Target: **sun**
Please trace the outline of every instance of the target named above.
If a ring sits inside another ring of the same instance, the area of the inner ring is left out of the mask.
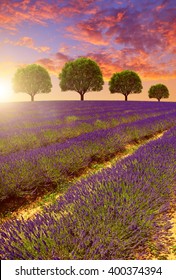
[[[3,102],[10,101],[12,92],[11,83],[9,80],[4,78],[0,78],[0,102]]]

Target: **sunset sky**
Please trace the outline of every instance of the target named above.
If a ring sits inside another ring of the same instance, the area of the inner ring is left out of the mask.
[[[130,95],[128,100],[149,100],[148,93],[150,86],[159,83],[163,83],[168,87],[170,94],[170,98],[166,101],[176,101],[176,4],[175,0],[128,0],[124,1],[118,0],[42,0],[0,0],[0,101],[27,101],[31,98],[26,94],[18,93],[14,93],[11,87],[11,81],[15,72],[20,66],[24,66],[28,64],[35,63],[42,65],[48,70],[51,76],[53,85],[52,92],[48,94],[37,95],[34,100],[79,100],[79,94],[74,92],[61,92],[59,85],[58,75],[66,62],[81,56],[92,58],[97,62],[102,70],[105,82],[104,90],[100,92],[88,93],[85,94],[85,100],[124,100],[124,96],[120,94],[110,94],[108,88],[108,82],[113,73],[128,69],[137,72],[141,78],[143,85],[143,93]]]

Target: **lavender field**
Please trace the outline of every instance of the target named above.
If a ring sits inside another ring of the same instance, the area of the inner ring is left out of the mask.
[[[62,194],[55,204],[45,207],[44,211],[27,220],[16,218],[10,218],[0,223],[0,253],[1,259],[136,259],[136,252],[142,256],[146,248],[155,246],[156,250],[164,249],[161,236],[166,233],[171,226],[168,214],[174,202],[176,172],[176,108],[175,103],[163,102],[158,103],[152,102],[88,101],[83,103],[76,101],[62,102],[57,101],[53,102],[45,102],[9,104],[0,105],[0,200],[2,205],[17,203],[20,198],[26,199],[30,196],[56,190]],[[102,164],[125,152],[127,146],[135,143],[142,144],[133,154],[119,161],[115,165],[104,168],[99,172],[93,172],[84,179],[79,180],[75,183],[70,183],[73,178],[77,178],[96,164]],[[150,140],[153,136],[157,137],[142,146],[144,140]],[[162,137],[157,138],[160,133]]]

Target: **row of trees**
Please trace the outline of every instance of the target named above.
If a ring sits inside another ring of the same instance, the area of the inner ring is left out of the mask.
[[[80,99],[84,101],[84,96],[86,92],[95,91],[99,91],[103,89],[104,82],[102,73],[97,63],[93,60],[86,58],[82,57],[75,60],[66,63],[58,77],[60,81],[60,86],[62,91],[67,91],[69,90],[78,92],[80,95]],[[31,101],[34,101],[34,95],[41,93],[50,93],[52,86],[51,79],[46,69],[39,65],[33,64],[18,69],[15,74],[13,80],[13,88],[16,93],[21,92],[26,93],[31,96]],[[140,93],[142,90],[142,83],[140,78],[136,72],[132,71],[126,70],[121,72],[113,74],[109,82],[109,87],[110,93],[122,93],[125,97],[125,101],[129,100],[128,99],[128,95],[134,93]],[[152,85],[149,91],[149,98],[155,98],[159,101],[163,98],[169,98],[169,92],[166,86],[162,84]]]

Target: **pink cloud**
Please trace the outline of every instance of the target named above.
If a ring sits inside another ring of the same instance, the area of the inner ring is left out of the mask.
[[[19,41],[15,43],[15,45],[22,46],[26,46],[30,48],[34,48],[34,42],[32,38],[28,37],[22,37]]]
[[[168,62],[160,62],[160,58],[158,55],[158,60],[156,59],[157,53],[152,56],[146,52],[142,50],[127,48],[121,49],[123,50],[118,50],[111,48],[109,52],[104,51],[100,53],[88,53],[87,56],[95,60],[98,64],[102,70],[105,80],[109,80],[111,78],[112,74],[116,72],[120,72],[124,70],[131,70],[136,72],[144,79],[156,79],[162,78],[166,79],[171,78],[176,78],[176,71],[170,71],[170,63],[168,66]],[[175,67],[176,69],[176,62]]]
[[[67,62],[73,59],[64,54],[58,52],[52,57],[54,58],[45,58],[37,60],[36,63],[40,64],[45,67],[48,71],[57,76],[61,71],[66,62]]]
[[[46,20],[58,20],[59,8],[58,6],[53,4],[49,4],[48,2],[42,0],[38,0],[33,2],[31,0],[27,0],[18,2],[13,2],[9,0],[2,0],[0,3],[1,14],[0,15],[0,20],[1,28],[3,28],[9,30],[17,30],[17,26],[21,23],[25,21],[35,23],[46,26],[47,24]]]
[[[70,60],[69,56],[66,55],[60,52],[57,52],[55,55],[56,59],[59,61],[64,62],[68,62],[66,61]]]
[[[54,34],[54,41],[58,35],[59,47],[53,45],[58,51],[57,53],[48,58],[37,60],[57,75],[64,64],[73,57],[81,55],[88,56],[96,60],[102,69],[104,76],[108,79],[114,72],[126,69],[131,69],[138,72],[144,77],[170,77],[175,75],[176,63],[176,47],[175,43],[176,25],[176,14],[173,5],[174,1],[159,1],[160,5],[151,1],[136,1],[136,6],[132,5],[133,1],[118,1],[70,0],[47,1],[41,0],[29,0],[19,1],[1,0],[0,5],[1,12],[0,17],[1,28],[14,32],[24,23],[38,24],[48,28],[49,22],[59,23],[64,21],[64,25],[58,26],[57,31],[62,28],[62,32]],[[49,51],[51,49],[46,45],[38,46],[30,36],[26,33],[24,37],[20,38],[18,41],[6,40],[6,44],[21,46],[33,49],[40,53]],[[65,38],[70,42],[64,43]],[[69,39],[75,39],[75,45],[73,41]],[[64,33],[64,38],[60,36]]]
[[[71,34],[67,35],[72,38],[77,40],[91,43],[95,45],[104,45],[104,46],[108,45],[108,43],[103,37],[102,33],[98,30],[92,25],[91,24],[89,25],[86,23],[80,22],[79,24],[73,27],[74,26],[70,26],[66,28],[69,33]]]
[[[162,3],[154,8],[156,9],[154,10],[159,11],[167,6],[167,0],[164,0],[163,3]]]
[[[156,52],[153,56],[152,56],[143,50],[134,49],[130,48],[125,48],[121,50],[117,50],[112,47],[110,47],[107,52],[106,48],[100,52],[87,52],[84,56],[92,59],[97,62],[103,73],[104,78],[107,82],[115,72],[120,72],[128,69],[134,71],[138,73],[142,79],[154,79],[165,78],[163,79],[170,78],[176,78],[176,72],[174,69],[171,73],[169,70],[170,66],[171,65],[165,62],[162,62],[163,57],[158,55],[158,57]],[[58,52],[51,58],[47,58],[36,61],[41,64],[45,67],[52,73],[58,76],[66,62],[74,59],[69,56],[62,53]],[[176,69],[176,62],[174,65],[175,67]],[[158,60],[156,59],[157,55]]]
[[[96,13],[91,15],[88,19],[78,22],[76,25],[72,26],[72,25],[67,27],[66,29],[70,34],[66,36],[68,36],[74,39],[90,43],[94,45],[106,46],[109,44],[110,40],[110,34],[106,33],[106,31],[115,26],[115,29],[117,24],[117,23],[121,22],[124,18],[125,12],[123,9],[113,9],[110,13],[105,10],[97,10],[97,12]]]
[[[58,50],[58,52],[62,53],[67,54],[69,53],[70,47],[63,43],[62,45],[61,43],[61,46]]]
[[[56,74],[57,73],[59,69],[52,59],[46,58],[42,58],[44,59],[40,59],[36,61],[36,63],[42,65],[40,66],[44,66],[47,70],[53,74]]]
[[[17,31],[17,26],[21,23],[25,21],[32,22],[30,23],[46,26],[48,25],[47,21],[50,20],[50,21],[59,22],[66,19],[64,17],[71,17],[75,15],[86,13],[91,15],[97,13],[97,8],[93,0],[87,1],[84,0],[82,1],[77,0],[73,1],[72,0],[66,1],[51,1],[37,0],[31,1],[33,0],[27,0],[15,2],[8,0],[0,0],[0,11],[1,9],[0,20],[1,28],[9,30]]]
[[[14,41],[7,39],[5,39],[4,42],[5,44],[9,44],[17,46],[24,46],[28,48],[30,48],[39,52],[48,52],[50,49],[50,47],[46,46],[36,46],[33,39],[30,37],[24,37],[20,38],[18,41]]]

